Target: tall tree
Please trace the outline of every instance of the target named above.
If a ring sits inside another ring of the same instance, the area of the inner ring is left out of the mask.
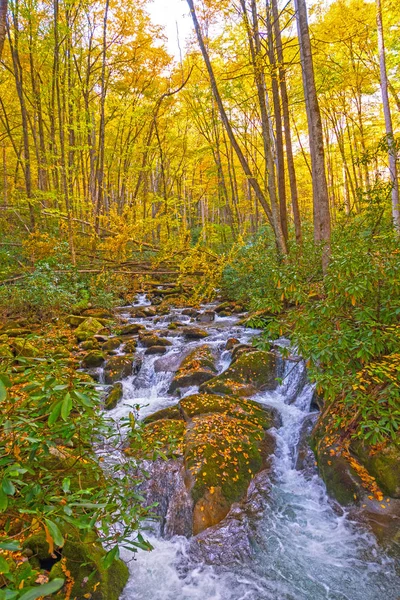
[[[8,0],[0,0],[0,59],[1,59],[4,43],[6,35],[6,22],[7,16]]]
[[[316,90],[311,44],[308,24],[306,0],[295,0],[296,18],[301,60],[303,84],[307,116],[312,173],[313,197],[314,237],[315,241],[326,244],[323,259],[323,266],[326,270],[329,257],[329,250],[331,227],[328,192],[324,160],[324,148],[323,133],[320,110]]]
[[[390,178],[392,185],[392,215],[395,228],[400,233],[399,191],[397,164],[397,152],[396,145],[393,134],[393,129],[388,90],[388,82],[386,64],[384,35],[381,0],[376,0],[376,16],[378,35],[378,44],[380,71],[380,84],[381,90],[387,142],[389,163]]]
[[[200,48],[208,73],[212,90],[220,115],[221,120],[225,128],[230,141],[236,153],[243,170],[257,198],[262,206],[273,229],[278,249],[283,255],[287,254],[286,242],[280,226],[279,221],[273,213],[265,195],[257,179],[253,174],[251,170],[248,162],[237,140],[224,107],[217,83],[202,33],[195,9],[193,0],[187,0],[190,10]]]
[[[302,239],[301,220],[300,215],[298,197],[297,181],[294,163],[292,144],[288,94],[286,82],[286,72],[284,64],[284,59],[278,9],[277,0],[271,0],[273,27],[274,25],[275,42],[278,64],[278,72],[282,106],[285,140],[287,167],[290,185],[291,200],[295,230],[296,242],[301,245]]]

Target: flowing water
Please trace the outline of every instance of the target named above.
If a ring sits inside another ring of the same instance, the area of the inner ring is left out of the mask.
[[[283,383],[274,391],[260,393],[253,398],[265,406],[276,408],[280,415],[282,425],[274,431],[277,443],[274,457],[273,472],[262,516],[250,524],[249,534],[252,548],[252,558],[227,566],[211,566],[186,560],[190,543],[186,538],[178,537],[168,540],[158,538],[154,533],[147,536],[155,548],[152,552],[140,551],[135,558],[126,552],[123,557],[129,564],[131,576],[121,600],[379,600],[400,600],[400,578],[396,575],[394,562],[380,551],[371,533],[328,498],[323,482],[318,476],[310,456],[299,469],[298,455],[305,424],[313,419],[312,410],[313,387],[307,382],[304,363],[286,361],[284,367]],[[178,400],[167,393],[174,372],[162,370],[168,362],[178,362],[183,352],[204,344],[210,345],[219,356],[219,370],[224,371],[229,366],[230,354],[224,349],[227,339],[233,337],[246,344],[257,332],[237,325],[236,317],[217,318],[205,326],[210,335],[202,340],[189,343],[175,331],[163,332],[172,343],[164,357],[144,356],[144,349],[138,348],[138,355],[143,354],[143,362],[138,374],[124,380],[124,398],[109,415],[117,422],[140,403],[140,418],[174,404]],[[191,322],[177,309],[172,309],[170,316],[129,320],[144,324],[147,329],[165,329],[170,321]],[[140,297],[135,305],[148,304],[145,297]],[[190,388],[185,394],[196,392],[196,388]]]

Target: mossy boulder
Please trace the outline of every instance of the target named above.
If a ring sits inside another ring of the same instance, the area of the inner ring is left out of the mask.
[[[144,424],[148,424],[157,421],[165,419],[182,420],[182,415],[179,404],[178,404],[160,410],[146,417],[143,421]]]
[[[136,334],[141,330],[143,329],[143,325],[132,323],[133,324],[128,324],[120,328],[120,335],[126,336],[127,335],[132,335]]]
[[[87,351],[93,350],[99,348],[99,343],[94,339],[90,339],[86,341],[80,343],[80,348]]]
[[[59,345],[60,346],[56,346],[53,351],[53,356],[56,358],[69,358],[70,356],[70,352],[65,346]]]
[[[94,335],[100,332],[103,328],[103,324],[99,320],[89,317],[84,320],[77,328],[75,331],[75,334],[79,342],[80,341],[85,341],[94,337]]]
[[[0,344],[0,359],[4,359],[11,358],[11,360],[14,356],[8,344]]]
[[[70,597],[80,600],[87,598],[94,600],[118,600],[127,582],[129,575],[128,567],[120,560],[115,560],[108,569],[104,569],[102,561],[106,553],[99,542],[97,542],[94,533],[79,539],[79,532],[72,530],[65,535],[64,547],[56,549],[54,557],[50,555],[48,544],[43,533],[32,536],[23,544],[24,548],[32,551],[33,555],[29,560],[36,565],[38,560],[41,567],[46,568],[52,565],[49,576],[50,580],[57,578],[62,578],[66,580],[66,586],[72,584],[70,591]],[[52,597],[58,600],[64,599],[67,592],[63,589]]]
[[[83,358],[82,363],[81,363],[83,368],[95,368],[100,366],[104,363],[105,359],[104,355],[101,351],[97,350],[92,350]]]
[[[200,387],[200,391],[217,394],[221,394],[246,396],[250,396],[260,390],[269,390],[274,389],[277,385],[276,377],[277,373],[276,358],[273,353],[262,351],[255,351],[253,352],[247,352],[239,356],[231,366],[220,375],[204,383]]]
[[[154,448],[157,447],[169,457],[179,457],[183,455],[184,449],[184,444],[186,425],[184,421],[179,419],[162,418],[148,423],[144,428],[142,435],[143,442],[140,448],[140,453],[146,457],[152,457],[154,453]]]
[[[106,341],[102,343],[101,347],[104,352],[110,353],[116,350],[121,345],[121,341],[119,338],[115,337],[114,338],[110,338]]]
[[[131,354],[135,352],[137,345],[137,344],[136,340],[130,339],[124,344],[122,349],[124,353],[126,353]]]
[[[111,311],[107,309],[103,308],[92,308],[84,310],[82,314],[87,317],[92,317],[98,319],[107,319],[109,320],[113,318],[113,315]]]
[[[394,498],[400,498],[400,442],[389,442],[382,447],[372,448],[367,444],[357,440],[351,443],[350,449],[368,471],[371,476],[375,478],[376,482],[385,494]]]
[[[199,385],[213,378],[217,372],[215,364],[215,358],[211,350],[208,346],[202,346],[192,351],[182,362],[172,381],[169,389],[169,393],[173,393],[178,389],[195,385]]]
[[[12,328],[6,328],[5,331],[8,337],[21,337],[32,334],[32,330],[27,328],[19,327],[14,327]]]
[[[183,335],[188,339],[192,340],[196,340],[201,339],[208,337],[209,334],[203,329],[196,327],[184,327],[182,330]]]
[[[150,355],[165,354],[167,350],[165,346],[161,346],[155,345],[157,346],[152,346],[146,349],[145,353],[146,355]]]
[[[21,338],[14,338],[11,343],[12,343],[12,347],[16,355],[21,357],[32,358],[39,356],[39,351],[32,343],[25,339]]]
[[[154,334],[148,334],[141,337],[140,336],[140,340],[143,346],[147,348],[149,348],[153,346],[165,346],[163,347],[171,346],[172,344],[169,340],[160,337]]]
[[[133,363],[132,356],[127,355],[123,356],[115,356],[108,358],[105,364],[104,371],[105,383],[110,384],[122,379],[131,375],[133,371]]]
[[[123,388],[122,383],[118,382],[113,386],[111,390],[107,395],[104,402],[104,407],[106,410],[110,410],[116,407],[116,406],[123,396]]]
[[[159,411],[145,419],[144,436],[151,449],[156,442],[169,457],[176,458],[183,456],[186,474],[185,479],[194,503],[193,520],[193,533],[196,534],[221,521],[227,514],[233,502],[240,500],[244,495],[253,476],[267,465],[267,460],[274,449],[274,444],[267,430],[275,423],[274,415],[253,401],[236,397],[226,397],[204,394],[195,394],[181,400],[179,404]]]

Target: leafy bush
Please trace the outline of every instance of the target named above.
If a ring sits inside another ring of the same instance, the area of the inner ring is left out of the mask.
[[[393,229],[388,202],[390,191],[387,186],[380,185],[359,197],[364,210],[361,215],[346,217],[334,231],[330,264],[325,278],[320,269],[320,249],[314,245],[307,231],[302,249],[292,245],[286,261],[279,261],[271,239],[266,235],[261,235],[253,242],[240,249],[223,274],[223,289],[228,296],[248,302],[253,310],[265,311],[254,316],[250,324],[265,327],[265,333],[257,343],[262,346],[269,346],[269,340],[283,334],[288,336],[308,362],[310,376],[327,402],[336,402],[336,426],[344,435],[364,438],[373,444],[396,438],[400,424],[400,373],[398,349],[400,334],[400,258],[399,239]]]
[[[54,359],[23,359],[19,356],[17,369],[11,367],[0,374],[1,431],[0,436],[0,576],[1,587],[6,583],[7,595],[0,589],[0,598],[24,599],[31,588],[31,598],[36,598],[56,590],[34,586],[43,578],[39,567],[21,560],[20,543],[24,538],[44,532],[51,555],[55,547],[64,547],[65,531],[80,540],[91,533],[91,542],[106,543],[109,549],[103,560],[103,567],[107,569],[118,555],[118,544],[134,551],[138,548],[151,548],[143,539],[139,530],[150,509],[143,507],[142,499],[133,490],[132,461],[122,452],[120,435],[102,415],[99,409],[99,397],[94,386],[66,362]],[[115,466],[109,465],[103,472],[92,448],[101,441],[108,454],[121,457]],[[128,420],[125,425],[130,429],[132,423]],[[140,441],[140,431],[136,430],[136,436]]]

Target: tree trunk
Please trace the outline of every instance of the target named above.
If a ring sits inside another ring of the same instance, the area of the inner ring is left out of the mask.
[[[278,9],[277,0],[271,0],[273,24],[274,24],[275,40],[279,69],[278,68],[283,118],[285,138],[286,154],[287,164],[290,186],[292,208],[295,230],[296,242],[301,245],[302,239],[301,221],[298,198],[297,182],[293,156],[288,96],[286,82],[286,74],[284,66],[284,61]]]
[[[257,180],[252,173],[248,163],[238,143],[232,128],[221,99],[213,70],[203,38],[200,26],[196,14],[193,0],[187,0],[191,13],[199,44],[208,73],[214,97],[217,104],[221,119],[231,143],[237,155],[243,170],[247,178],[266,214],[274,232],[277,245],[281,253],[285,255],[287,254],[286,244],[280,228],[277,228],[271,209]]]
[[[388,92],[388,83],[386,67],[385,52],[384,36],[382,16],[381,0],[376,0],[376,16],[378,35],[378,45],[380,68],[380,82],[385,123],[386,135],[388,147],[388,151],[390,178],[392,185],[392,216],[395,229],[400,235],[399,189],[397,167],[397,155],[396,146],[393,134],[392,120]]]
[[[0,0],[0,61],[1,59],[2,53],[6,35],[6,21],[8,4],[8,0]]]
[[[311,159],[313,194],[314,238],[317,243],[322,243],[326,246],[323,255],[323,269],[326,270],[329,261],[331,226],[330,220],[329,201],[324,160],[324,147],[321,117],[316,90],[311,45],[309,33],[306,4],[305,0],[295,0],[296,17],[302,69],[302,74],[307,116]]]

